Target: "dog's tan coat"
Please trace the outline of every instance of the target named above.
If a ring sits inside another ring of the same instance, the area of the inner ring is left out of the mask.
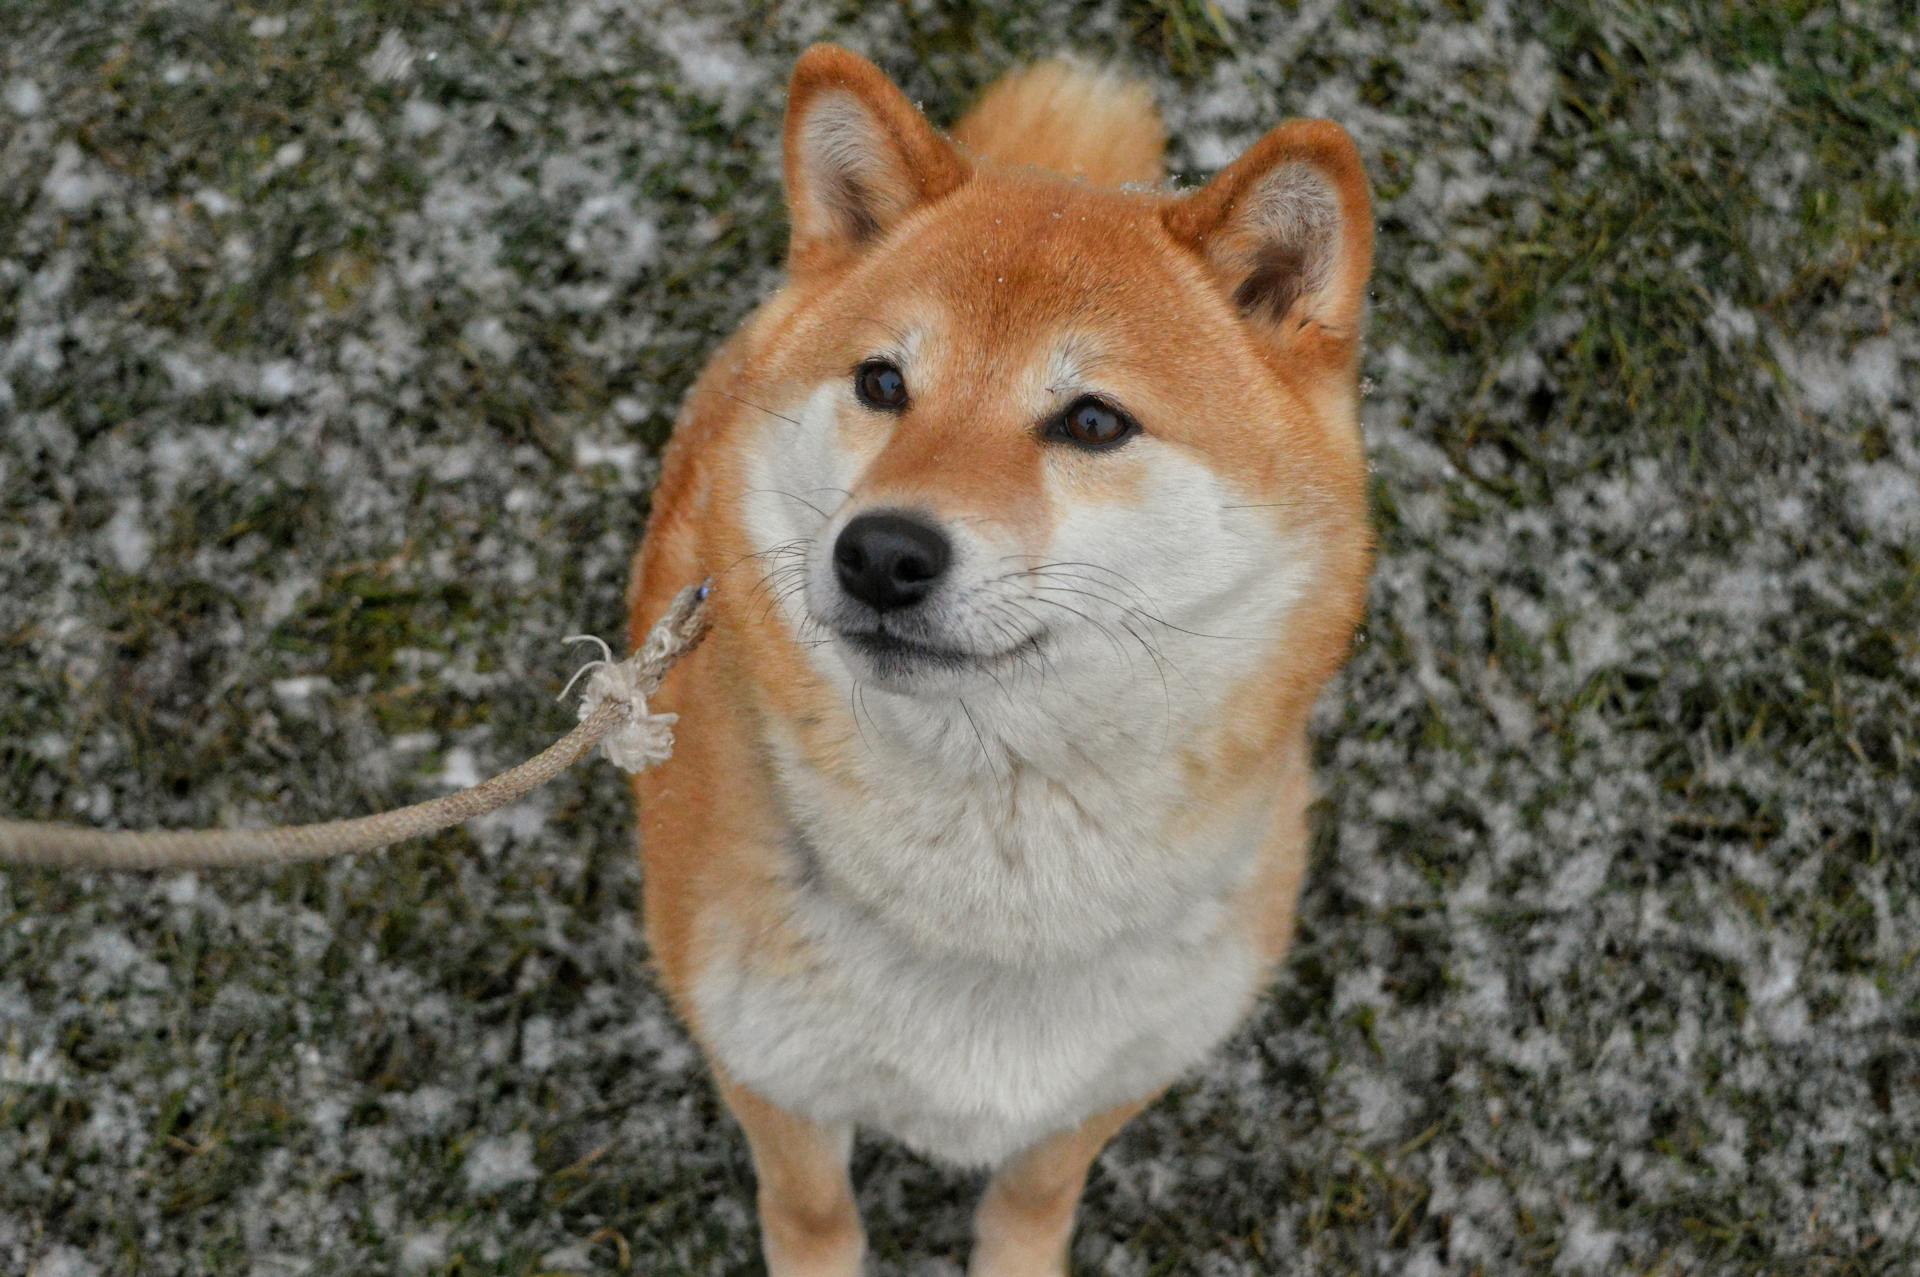
[[[1121,517],[1154,490],[1153,457],[1186,458],[1213,475],[1275,544],[1302,545],[1304,604],[1287,608],[1284,640],[1208,696],[1221,709],[1164,759],[1186,797],[1168,806],[1157,835],[1172,849],[1217,836],[1224,813],[1250,813],[1266,831],[1253,864],[1234,881],[1223,925],[1266,965],[1285,954],[1306,857],[1307,718],[1319,689],[1342,662],[1362,607],[1371,551],[1354,385],[1372,243],[1366,178],[1352,144],[1335,124],[1283,124],[1205,188],[1185,197],[1109,189],[1047,170],[1080,171],[1103,183],[1157,178],[1163,137],[1141,91],[1047,66],[995,87],[948,143],[870,63],[825,46],[802,57],[792,80],[786,148],[793,229],[790,283],[719,350],[689,396],[667,454],[631,596],[633,633],[642,633],[680,582],[714,575],[714,635],[664,688],[655,708],[683,714],[673,760],[635,778],[645,862],[645,922],[662,981],[697,1040],[716,1054],[698,992],[723,961],[729,978],[805,982],[832,956],[804,926],[781,771],[784,750],[836,804],[876,802],[861,722],[763,583],[765,558],[747,518],[764,433],[878,348],[921,333],[912,429],[852,413],[839,417],[833,446],[864,461],[844,500],[862,505],[910,505],[981,526],[1024,553],[1043,553],[1069,508]],[[769,1267],[779,1276],[857,1272],[863,1243],[845,1177],[845,1135],[748,1089],[720,1057],[715,1070],[753,1148]],[[1007,1163],[982,1202],[975,1274],[1060,1273],[1082,1178],[1104,1141],[1152,1095],[1141,1093],[1050,1135]],[[1154,444],[1101,456],[1067,455],[1032,430],[1026,353],[1057,348],[1065,335],[1088,354],[1102,385],[1146,422]],[[819,166],[853,148],[864,186],[852,194]],[[1292,261],[1280,219],[1305,227],[1306,256]],[[1093,82],[1108,84],[1077,116],[1060,105]]]

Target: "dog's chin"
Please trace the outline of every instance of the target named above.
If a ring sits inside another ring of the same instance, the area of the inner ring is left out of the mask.
[[[1045,635],[1036,633],[1005,649],[984,652],[915,639],[904,638],[880,629],[838,631],[834,640],[855,677],[886,690],[905,694],[932,693],[999,676],[1001,671],[1040,651]]]

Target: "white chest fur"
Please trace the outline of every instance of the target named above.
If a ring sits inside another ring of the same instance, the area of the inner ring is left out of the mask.
[[[752,960],[750,936],[717,932],[695,997],[705,1035],[732,1074],[777,1102],[815,1118],[881,1129],[921,1151],[961,1163],[989,1164],[1110,1106],[1151,1095],[1193,1065],[1239,1020],[1260,985],[1264,966],[1234,918],[1227,899],[1244,881],[1268,823],[1263,810],[1225,817],[1182,846],[1170,847],[1152,833],[1168,799],[1166,768],[1125,769],[1111,781],[1134,789],[1133,802],[1102,792],[1107,782],[1067,784],[1000,757],[1002,771],[946,772],[944,786],[915,783],[912,753],[876,750],[864,760],[874,800],[849,804],[775,741],[786,804],[793,826],[794,926],[807,941],[808,961],[771,970]],[[891,727],[883,708],[873,731]]]
[[[884,1131],[923,1153],[965,1164],[990,1165],[1105,1108],[1151,1095],[1190,1067],[1238,1022],[1259,982],[1258,964],[1244,942],[1223,933],[1123,951],[1034,971],[960,959],[932,958],[849,916],[819,919],[834,934],[819,968],[802,976],[763,976],[740,964],[713,965],[696,992],[704,1027],[729,1072],[776,1102],[824,1122],[844,1122]]]

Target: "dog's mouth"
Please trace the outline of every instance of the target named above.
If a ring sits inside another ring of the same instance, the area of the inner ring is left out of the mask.
[[[981,670],[1012,662],[1038,652],[1046,639],[1044,631],[1034,633],[1003,649],[984,652],[910,639],[877,628],[857,631],[839,630],[840,638],[886,673],[901,674],[930,669],[959,670]]]

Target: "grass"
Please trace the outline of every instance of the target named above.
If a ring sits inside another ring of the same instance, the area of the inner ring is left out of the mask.
[[[1914,388],[1920,294],[1920,27],[1898,6],[1602,5],[1111,3],[730,6],[699,15],[536,0],[484,9],[393,4],[138,9],[93,1],[15,5],[0,45],[0,648],[0,810],[40,818],[167,825],[340,816],[428,795],[456,749],[488,767],[529,753],[562,726],[560,634],[618,630],[626,558],[644,522],[652,458],[706,353],[775,282],[784,239],[776,162],[782,79],[804,42],[833,36],[875,57],[941,119],[1013,61],[1074,43],[1146,75],[1170,118],[1175,172],[1196,177],[1288,114],[1332,114],[1355,132],[1376,182],[1380,233],[1365,408],[1383,553],[1363,645],[1322,708],[1317,741],[1325,793],[1299,945],[1267,1002],[1216,1060],[1123,1133],[1094,1175],[1075,1256],[1081,1271],[1119,1273],[1883,1273],[1913,1266],[1920,1222],[1920,905],[1920,434]],[[746,1155],[646,972],[629,817],[618,779],[590,773],[503,817],[370,861],[257,876],[127,879],[0,873],[0,1270],[38,1274],[756,1272]],[[976,1184],[871,1140],[855,1161],[881,1271],[957,1273]],[[497,1183],[473,1172],[523,1136],[530,1160]],[[638,444],[633,466],[590,460]]]

